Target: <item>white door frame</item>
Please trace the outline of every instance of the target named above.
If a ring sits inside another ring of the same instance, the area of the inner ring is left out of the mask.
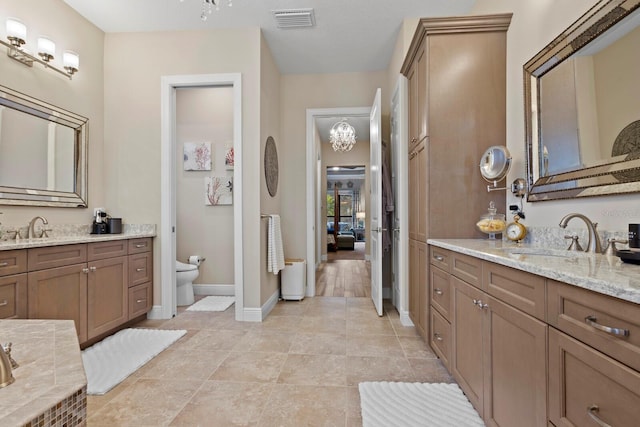
[[[175,232],[176,220],[176,149],[175,108],[177,88],[228,86],[233,87],[233,145],[235,158],[233,191],[234,195],[233,211],[234,219],[234,276],[235,298],[235,320],[243,320],[244,306],[243,300],[242,199],[242,93],[240,72],[228,74],[177,75],[161,77],[161,175],[160,179],[161,197],[161,221],[158,235],[160,242],[161,278],[161,306],[159,310],[154,309],[154,317],[165,319],[173,317],[176,313],[176,288],[175,284],[176,238]]]
[[[368,118],[372,107],[342,107],[336,108],[306,109],[306,197],[307,231],[306,235],[307,241],[307,290],[306,297],[315,296],[315,270],[319,266],[321,255],[321,231],[326,232],[326,230],[316,230],[316,224],[320,224],[319,218],[320,194],[320,171],[318,165],[321,158],[321,152],[320,147],[316,145],[316,133],[315,118],[343,116],[360,116]]]

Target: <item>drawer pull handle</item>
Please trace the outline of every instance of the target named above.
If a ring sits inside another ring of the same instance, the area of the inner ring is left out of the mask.
[[[435,294],[440,296],[443,295],[443,291],[441,289],[437,288],[435,288],[434,291]]]
[[[7,262],[0,262],[0,267],[5,267],[9,265],[9,263]]]
[[[592,315],[585,318],[585,323],[586,323],[596,329],[613,335],[620,336],[629,337],[630,333],[628,329],[616,328],[602,325],[598,323],[595,316]]]
[[[137,302],[135,303],[139,304],[147,301],[145,300],[147,299],[139,299],[135,301]]]
[[[6,299],[4,300],[0,303],[0,306],[4,306],[8,305],[8,301]]]
[[[588,414],[591,419],[601,427],[612,427],[611,425],[605,422],[596,415],[599,411],[599,407],[596,405],[592,405],[587,408],[587,410]]]
[[[136,272],[141,272],[147,270],[144,268],[136,268]]]
[[[434,258],[438,261],[442,262],[444,261],[444,257],[440,255],[434,255]]]
[[[437,341],[443,341],[443,339],[439,333],[434,333],[434,339]]]
[[[135,247],[138,248],[142,248],[146,247],[146,243],[144,244],[136,244]]]
[[[487,309],[489,308],[488,304],[482,302],[482,300],[479,300],[473,299],[473,304],[477,306],[478,308],[483,309]]]

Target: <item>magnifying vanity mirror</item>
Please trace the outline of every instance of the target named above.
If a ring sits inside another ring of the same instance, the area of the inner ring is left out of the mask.
[[[486,150],[481,158],[480,165],[480,173],[487,182],[493,183],[493,186],[489,185],[487,187],[488,192],[496,190],[504,190],[506,187],[498,188],[497,183],[506,177],[511,165],[511,155],[506,146],[491,146]]]
[[[0,204],[9,205],[51,206],[60,207],[87,207],[87,161],[88,119],[0,85]]]
[[[638,48],[640,44],[640,0],[602,0],[524,65],[526,143],[527,201],[539,201],[635,192],[640,192],[640,59]]]

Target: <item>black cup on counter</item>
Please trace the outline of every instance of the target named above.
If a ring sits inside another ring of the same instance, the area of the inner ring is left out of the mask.
[[[113,234],[118,234],[122,233],[122,219],[120,218],[109,218],[106,220],[108,233]]]
[[[629,224],[628,227],[628,242],[629,248],[633,248],[640,249],[640,224]]]
[[[107,224],[103,222],[99,223],[94,222],[92,225],[92,230],[91,234],[107,234],[108,232],[107,228]]]

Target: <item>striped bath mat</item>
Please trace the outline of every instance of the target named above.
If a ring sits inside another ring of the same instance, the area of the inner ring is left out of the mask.
[[[363,427],[388,427],[392,426],[413,427],[480,427],[485,425],[457,384],[433,383],[368,382],[359,383],[359,388],[361,403]]]

